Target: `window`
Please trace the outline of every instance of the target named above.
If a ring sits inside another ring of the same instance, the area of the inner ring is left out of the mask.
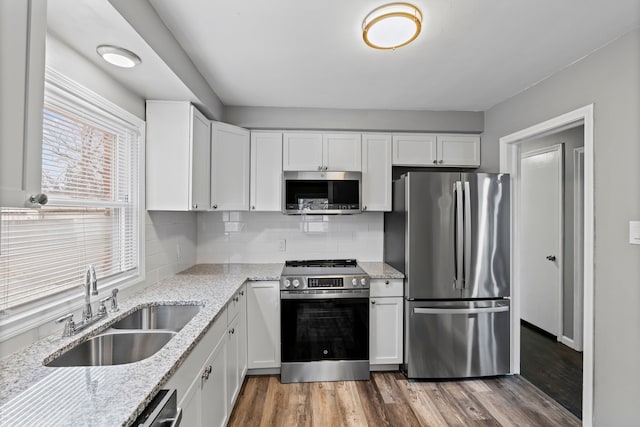
[[[116,107],[83,88],[48,69],[45,87],[45,104],[43,113],[42,190],[49,198],[49,203],[38,209],[16,209],[2,208],[0,215],[0,316],[22,308],[48,302],[67,293],[78,296],[88,264],[94,265],[100,283],[137,276],[140,262],[139,245],[140,209],[139,196],[139,162],[141,142],[141,122],[137,123]]]

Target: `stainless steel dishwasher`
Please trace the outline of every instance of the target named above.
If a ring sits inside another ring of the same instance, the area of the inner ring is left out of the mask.
[[[175,389],[166,390],[164,389],[159,391],[157,395],[153,399],[133,424],[133,426],[140,427],[176,427],[180,425],[182,414],[182,409],[177,407],[177,393]]]

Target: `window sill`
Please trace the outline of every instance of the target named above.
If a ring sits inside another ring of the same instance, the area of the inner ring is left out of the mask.
[[[20,311],[9,312],[0,318],[0,344],[20,335],[32,332],[32,341],[45,337],[57,329],[62,330],[62,326],[54,324],[55,319],[69,313],[75,313],[81,311],[84,303],[84,295],[82,289],[79,285],[76,289],[70,290],[44,301],[37,305]],[[102,294],[101,298],[109,294],[116,287],[119,291],[132,290],[145,282],[144,270],[102,283],[98,290]],[[97,310],[97,303],[98,297],[92,297],[92,305]]]

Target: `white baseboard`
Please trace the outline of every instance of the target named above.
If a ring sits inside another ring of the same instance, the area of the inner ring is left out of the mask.
[[[580,349],[574,341],[574,340],[563,335],[560,341],[562,344],[566,345],[574,350],[578,351],[582,351],[582,349]]]
[[[247,375],[279,375],[280,373],[280,368],[257,368],[255,369],[248,369],[247,371]]]
[[[370,365],[370,372],[389,371],[399,371],[399,365],[397,364],[378,364],[376,365]]]

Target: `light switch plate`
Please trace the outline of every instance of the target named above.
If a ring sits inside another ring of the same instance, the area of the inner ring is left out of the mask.
[[[640,221],[630,221],[629,224],[629,243],[631,244],[640,245]]]

